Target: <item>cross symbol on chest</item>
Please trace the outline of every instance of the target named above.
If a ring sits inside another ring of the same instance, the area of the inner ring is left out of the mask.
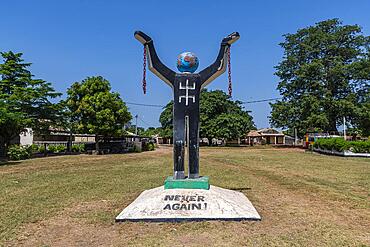
[[[189,96],[189,90],[195,90],[195,84],[194,82],[190,88],[189,85],[189,81],[187,78],[185,87],[183,86],[181,82],[180,83],[179,89],[181,89],[185,90],[185,95],[181,96],[179,96],[179,102],[180,104],[183,98],[185,99],[185,105],[187,106],[189,102],[189,98],[191,98],[194,104],[195,102],[195,95],[191,96]]]

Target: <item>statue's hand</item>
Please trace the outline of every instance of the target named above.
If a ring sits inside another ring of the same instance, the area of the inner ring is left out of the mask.
[[[230,45],[236,41],[240,38],[240,36],[238,32],[233,32],[222,40],[222,44],[225,44]]]
[[[144,33],[140,31],[135,31],[134,36],[137,40],[143,44],[146,44],[150,42],[151,41],[153,40],[149,37],[149,36]]]

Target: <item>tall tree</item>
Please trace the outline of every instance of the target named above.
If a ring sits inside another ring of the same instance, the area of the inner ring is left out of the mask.
[[[53,104],[50,100],[61,95],[54,90],[50,83],[40,79],[33,79],[33,76],[28,69],[32,63],[24,63],[22,57],[22,53],[14,53],[10,51],[1,53],[4,63],[0,64],[0,130],[1,148],[4,152],[1,154],[6,154],[6,150],[11,140],[17,136],[28,127],[33,128],[36,133],[48,131],[50,126],[55,125],[60,119],[58,104]]]
[[[120,97],[118,93],[111,92],[111,87],[109,81],[100,76],[95,77],[89,77],[81,82],[75,82],[67,91],[68,96],[65,103],[70,112],[72,128],[77,132],[84,133],[96,134],[97,151],[99,148],[99,143],[100,137],[109,137],[122,135],[124,132],[124,127],[132,118],[132,117],[127,107]]]
[[[162,137],[167,137],[166,133],[163,133],[163,129],[160,127],[150,127],[148,128],[141,133],[142,136],[147,137],[151,137],[156,135],[160,135]]]
[[[244,110],[240,101],[232,101],[230,97],[227,94],[220,90],[208,91],[204,89],[201,93],[200,102],[200,136],[208,138],[208,140],[212,140],[214,138],[234,139],[242,137],[250,130],[255,128],[252,118],[247,111]],[[172,133],[172,122],[173,118],[172,113],[173,101],[167,104],[160,116],[160,121],[163,130],[167,130],[166,133]]]
[[[160,115],[159,122],[160,122],[162,127],[162,131],[161,133],[162,137],[172,137],[173,135],[173,100],[171,100],[164,108],[164,109]],[[164,133],[167,136],[163,136]]]
[[[287,128],[297,128],[303,133],[310,130],[337,131],[337,126],[343,123],[343,117],[346,117],[347,123],[367,128],[360,122],[369,122],[369,108],[364,107],[364,102],[368,102],[368,88],[370,77],[370,68],[369,53],[370,37],[362,35],[359,25],[343,25],[337,18],[316,23],[316,25],[301,29],[294,34],[286,34],[284,42],[280,44],[284,49],[284,55],[283,59],[276,68],[276,75],[281,79],[277,88],[284,99],[271,104],[272,109],[270,121],[273,126]],[[363,114],[364,110],[368,114]]]
[[[200,137],[206,137],[209,141],[214,138],[237,139],[245,136],[248,131],[255,128],[252,116],[247,111],[243,109],[242,102],[238,101],[233,101],[229,95],[220,90],[211,91],[203,90],[201,94],[200,103]]]

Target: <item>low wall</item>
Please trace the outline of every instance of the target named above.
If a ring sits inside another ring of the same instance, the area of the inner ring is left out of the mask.
[[[334,150],[329,150],[318,148],[313,148],[313,151],[324,154],[334,155],[346,157],[365,157],[370,158],[370,153],[354,153],[350,151],[346,150],[342,152],[341,152]]]

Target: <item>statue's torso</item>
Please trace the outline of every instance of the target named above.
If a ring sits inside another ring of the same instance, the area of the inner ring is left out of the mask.
[[[182,73],[180,74],[176,74],[174,83],[173,87],[174,91],[174,102],[176,110],[178,110],[187,114],[192,112],[197,114],[199,111],[199,100],[201,87],[200,74],[194,74]]]

